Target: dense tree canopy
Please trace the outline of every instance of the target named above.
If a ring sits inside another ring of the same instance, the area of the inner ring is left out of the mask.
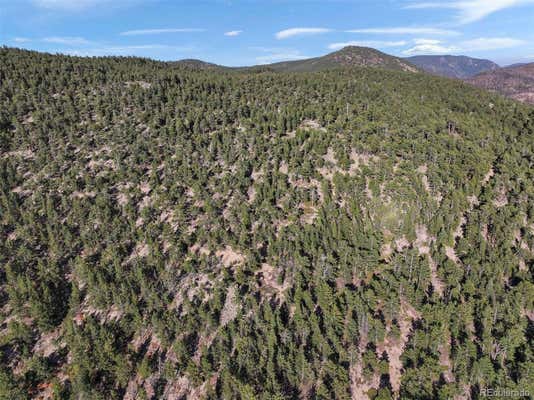
[[[312,73],[289,73],[201,70],[136,58],[79,58],[2,48],[0,60],[0,398],[15,399],[42,396],[74,398],[370,399],[474,398],[485,387],[534,390],[534,275],[534,110],[457,82],[416,73],[357,67]]]

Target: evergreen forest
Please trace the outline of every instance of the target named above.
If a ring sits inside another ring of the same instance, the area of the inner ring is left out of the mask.
[[[534,108],[450,79],[431,76],[419,71],[396,71],[378,67],[334,67],[315,72],[280,72],[263,69],[237,70],[207,69],[130,57],[87,58],[48,54],[0,47],[0,399],[241,399],[245,400],[322,399],[478,399],[484,387],[534,392]]]

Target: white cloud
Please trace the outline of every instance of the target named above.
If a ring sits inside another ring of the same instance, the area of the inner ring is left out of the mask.
[[[276,33],[275,36],[278,39],[284,39],[296,36],[309,35],[313,35],[327,33],[332,31],[331,29],[323,28],[291,28],[289,29],[283,30]]]
[[[199,50],[194,46],[181,46],[162,44],[139,44],[125,45],[97,42],[99,41],[91,41],[81,37],[55,37],[33,38],[24,38],[14,38],[13,41],[39,43],[45,43],[49,44],[47,51],[77,56],[136,56],[175,60],[183,57],[183,55]]]
[[[295,60],[306,59],[311,57],[304,55],[299,51],[294,49],[288,48],[272,48],[256,47],[251,48],[268,54],[256,57],[257,64],[266,64],[276,62]]]
[[[178,33],[197,32],[201,32],[205,31],[204,29],[190,28],[164,28],[162,29],[149,29],[131,30],[122,32],[119,34],[123,36],[146,35],[160,34],[171,33]]]
[[[305,59],[310,58],[310,57],[298,54],[288,53],[278,53],[270,55],[257,57],[256,56],[256,61],[260,64],[267,64],[277,62],[297,60]]]
[[[359,29],[355,29],[344,31],[350,33],[380,34],[393,34],[397,35],[399,34],[414,35],[459,35],[459,32],[450,30],[446,30],[442,29],[425,27],[395,27],[391,28],[377,28]]]
[[[86,39],[82,37],[58,36],[51,37],[38,38],[16,37],[11,40],[17,43],[21,43],[36,42],[57,44],[70,46],[87,45],[95,44],[95,43]]]
[[[240,30],[236,30],[232,31],[229,31],[224,33],[225,36],[234,37],[239,35],[244,31]]]
[[[526,44],[525,41],[517,39],[503,37],[505,38],[480,38],[462,41],[457,44],[448,44],[439,40],[429,39],[414,39],[414,46],[403,51],[403,54],[407,55],[426,54],[450,54],[467,53],[479,51],[483,51],[504,49],[516,47]]]
[[[418,39],[414,40],[415,45],[412,47],[403,51],[402,53],[409,56],[419,54],[449,54],[458,52],[459,50],[457,47],[445,44],[439,40],[427,39]]]
[[[91,42],[81,37],[46,37],[40,40],[44,41],[43,42],[59,44],[66,45],[87,45],[91,43]]]
[[[511,38],[504,37],[502,38],[479,38],[462,42],[462,48],[466,51],[471,51],[492,50],[512,48],[527,44],[527,42],[523,40]]]
[[[92,48],[76,49],[72,49],[61,51],[61,53],[78,56],[130,56],[139,55],[144,56],[154,54],[154,51],[161,51],[181,53],[187,53],[195,50],[195,47],[181,46],[172,46],[160,44],[148,44],[146,45],[137,45],[115,46],[107,46]]]
[[[491,14],[504,9],[530,3],[534,3],[534,0],[464,0],[462,1],[452,1],[430,2],[415,3],[407,6],[404,8],[416,9],[446,8],[456,10],[457,12],[457,21],[463,24],[471,23],[482,19]]]
[[[327,46],[329,49],[336,50],[349,46],[369,47],[376,48],[399,47],[407,45],[408,42],[404,41],[350,41],[348,42],[343,42],[333,43]]]
[[[56,10],[73,11],[80,11],[92,7],[106,3],[111,3],[111,0],[33,0],[32,3],[38,7]]]

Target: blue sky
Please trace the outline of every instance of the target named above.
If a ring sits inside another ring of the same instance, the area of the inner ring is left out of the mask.
[[[393,55],[404,56],[420,54],[460,54],[491,59],[503,65],[518,62],[534,61],[534,0],[262,0],[0,0],[0,44],[9,46],[79,55],[133,55],[165,60],[196,58],[230,66],[260,64],[322,55],[349,44],[373,47]]]

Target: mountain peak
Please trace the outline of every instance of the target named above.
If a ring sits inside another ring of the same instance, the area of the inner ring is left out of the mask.
[[[267,70],[277,72],[307,72],[322,71],[328,69],[343,67],[377,67],[392,70],[412,72],[421,72],[416,66],[403,59],[389,55],[373,48],[356,46],[346,46],[334,52],[318,57],[300,60],[279,62],[271,64],[248,67],[225,67],[195,59],[186,59],[174,62],[169,64],[183,66],[194,69],[203,70],[223,69],[230,70],[245,70],[254,71]]]
[[[356,46],[346,46],[339,50],[329,54],[324,57],[344,66],[375,66],[390,69],[400,70],[412,72],[418,72],[417,68],[408,62],[396,57],[387,54],[373,48]]]
[[[274,71],[299,72],[310,72],[342,67],[376,67],[393,70],[413,72],[419,72],[417,67],[400,58],[389,55],[372,48],[355,46],[346,46],[341,49],[320,57],[313,58],[302,60],[282,62],[265,66]]]
[[[369,47],[352,45],[348,45],[334,52],[335,53],[343,53],[359,51],[366,50],[378,52],[378,50],[374,49]]]
[[[172,64],[182,66],[194,69],[198,69],[203,70],[221,68],[218,65],[197,59],[185,59],[170,63]]]

